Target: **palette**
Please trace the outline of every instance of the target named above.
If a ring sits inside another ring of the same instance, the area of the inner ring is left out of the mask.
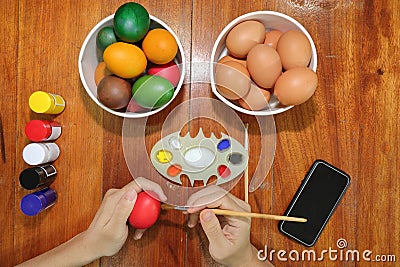
[[[166,136],[157,142],[151,150],[150,157],[152,164],[159,173],[166,178],[175,183],[182,184],[181,177],[183,175],[187,176],[193,187],[195,181],[201,180],[206,186],[209,179],[213,176],[217,176],[216,186],[230,181],[239,176],[245,169],[248,163],[248,152],[237,140],[225,134],[221,133],[221,138],[218,138],[212,133],[209,138],[205,137],[201,128],[196,137],[192,138],[189,133],[182,137],[180,136],[179,132],[175,132]]]

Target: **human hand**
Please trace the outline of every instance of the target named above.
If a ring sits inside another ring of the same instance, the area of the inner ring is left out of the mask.
[[[153,191],[159,197],[160,201],[166,201],[166,197],[159,185],[142,177],[139,177],[122,188],[120,189],[109,189],[106,193],[100,207],[88,229],[83,233],[88,244],[86,245],[95,253],[97,253],[96,257],[115,255],[121,248],[127,239],[128,233],[128,229],[127,220],[133,208],[137,198],[137,195],[142,189],[146,191]],[[134,235],[135,240],[140,239],[145,231],[145,229],[136,229]]]
[[[188,226],[192,228],[196,225],[200,216],[200,223],[209,241],[209,252],[213,259],[222,264],[233,266],[240,266],[249,265],[254,266],[262,263],[257,260],[256,251],[255,247],[250,242],[250,233],[251,219],[247,217],[221,216],[216,216],[212,211],[206,208],[216,208],[235,211],[248,212],[252,211],[249,204],[237,198],[223,189],[217,186],[211,186],[192,195],[188,200],[186,205],[191,207],[186,211],[190,214],[188,222]]]

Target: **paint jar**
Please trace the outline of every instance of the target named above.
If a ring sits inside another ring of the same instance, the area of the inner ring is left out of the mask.
[[[24,196],[21,200],[20,204],[20,208],[23,213],[28,216],[33,216],[50,207],[56,203],[57,199],[57,195],[56,191],[50,188],[45,188],[43,189],[38,191]]]
[[[29,105],[32,111],[37,112],[35,113],[54,114],[58,114],[62,112],[64,110],[65,106],[65,102],[63,98],[59,95],[49,93],[41,91],[37,91],[33,93],[32,93],[30,97],[29,98]]]
[[[26,124],[25,129],[25,133],[28,139],[34,142],[51,141],[56,140],[61,134],[61,128],[60,124],[54,121],[40,120],[31,120],[30,122]]]
[[[23,155],[22,155],[25,162],[30,165],[38,165],[48,163],[56,160],[60,154],[60,150],[57,144],[49,142],[50,143],[31,143],[25,146],[23,150]]]
[[[22,187],[28,190],[30,190],[38,188],[44,186],[48,186],[55,180],[57,172],[55,167],[52,165],[46,165],[44,166],[40,166],[36,167],[28,168],[24,170],[20,173],[19,180]]]

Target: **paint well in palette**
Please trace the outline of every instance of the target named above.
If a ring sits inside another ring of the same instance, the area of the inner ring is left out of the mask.
[[[187,164],[195,168],[206,168],[212,164],[215,158],[215,154],[212,151],[205,147],[194,147],[187,150],[184,156],[184,158]]]

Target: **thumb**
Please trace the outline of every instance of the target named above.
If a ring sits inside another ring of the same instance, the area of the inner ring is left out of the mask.
[[[135,190],[131,189],[128,189],[124,194],[118,202],[116,206],[115,207],[114,212],[109,222],[109,225],[113,227],[117,227],[121,225],[125,225],[135,204],[137,198],[137,194]]]
[[[224,246],[225,241],[225,237],[223,233],[218,219],[216,215],[211,210],[205,209],[200,214],[200,221],[203,229],[210,243],[211,244],[218,247],[220,246]]]

